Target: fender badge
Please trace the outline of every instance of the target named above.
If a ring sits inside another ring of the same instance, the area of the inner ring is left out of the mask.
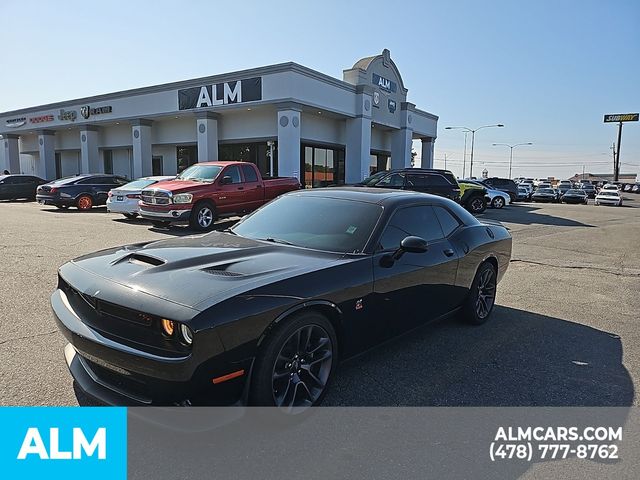
[[[355,308],[356,311],[361,310],[363,307],[363,301],[364,300],[360,299],[356,301]]]

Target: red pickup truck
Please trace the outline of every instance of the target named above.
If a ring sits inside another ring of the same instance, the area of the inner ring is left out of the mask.
[[[217,218],[225,216],[241,215],[252,211],[285,192],[301,189],[300,181],[295,178],[275,178],[263,179],[257,167],[250,162],[204,162],[195,164],[186,169],[173,180],[159,182],[141,192],[141,199],[139,203],[139,212],[142,217],[149,220],[156,226],[167,226],[171,223],[187,223],[194,229],[201,231],[210,230]]]

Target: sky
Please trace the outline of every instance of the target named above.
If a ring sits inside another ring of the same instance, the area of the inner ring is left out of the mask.
[[[477,127],[501,123],[505,128],[487,128],[477,131],[474,148],[474,176],[486,168],[490,176],[508,175],[509,148],[492,143],[534,143],[514,149],[512,176],[565,178],[583,171],[595,173],[612,172],[612,145],[617,137],[617,125],[603,123],[603,114],[640,112],[640,0],[412,1],[230,1],[70,1],[0,0],[0,112],[14,109],[289,61],[293,61],[338,78],[359,59],[389,49],[409,91],[407,100],[439,117],[434,167],[443,168],[446,154],[447,168],[462,176],[464,141],[463,130],[446,130],[447,126]],[[640,122],[624,124],[621,151],[622,172],[640,173]],[[469,135],[465,173],[469,172],[471,139]]]

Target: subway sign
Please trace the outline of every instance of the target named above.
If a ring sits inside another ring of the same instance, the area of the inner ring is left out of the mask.
[[[180,110],[208,107],[230,104],[242,103],[252,101],[257,101],[262,99],[262,77],[253,78],[196,87],[178,90],[178,106]]]
[[[630,113],[628,114],[608,114],[604,115],[604,123],[617,122],[622,122],[639,121],[640,113]]]

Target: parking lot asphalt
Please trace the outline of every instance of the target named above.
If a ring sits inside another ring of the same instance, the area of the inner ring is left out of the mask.
[[[429,325],[341,364],[324,405],[498,406],[623,406],[640,404],[634,387],[640,380],[640,207],[640,195],[625,195],[625,207],[519,203],[500,210],[488,210],[479,217],[501,220],[513,234],[513,255],[510,267],[498,288],[497,306],[490,322],[475,328],[453,319]],[[78,405],[62,353],[65,342],[50,313],[49,297],[56,284],[56,269],[64,262],[82,254],[113,246],[189,234],[182,226],[158,231],[143,221],[128,221],[99,207],[90,212],[62,211],[29,202],[0,202],[0,405]]]

